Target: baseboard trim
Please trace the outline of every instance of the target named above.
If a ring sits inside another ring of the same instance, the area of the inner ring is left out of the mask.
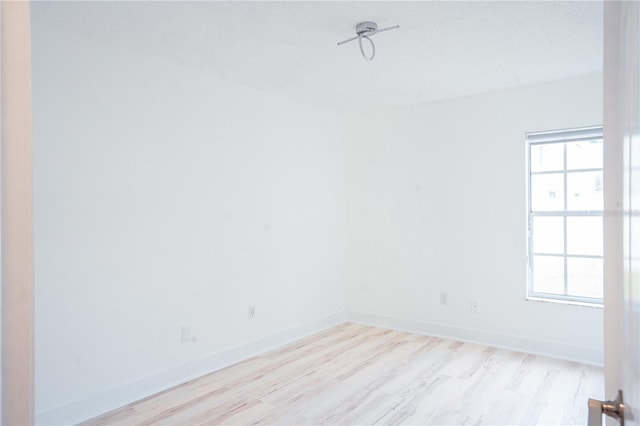
[[[35,418],[35,425],[65,425],[76,424],[130,403],[147,397],[193,379],[287,344],[323,330],[345,322],[347,315],[343,312],[336,312],[288,329],[277,332],[251,342],[212,354],[136,380],[94,396],[57,407],[37,414]]]
[[[372,326],[492,346],[499,348],[545,356],[599,366],[603,366],[603,350],[597,348],[583,347],[568,344],[482,330],[359,312],[337,312],[229,349],[209,355],[149,376],[144,377],[94,396],[57,407],[37,414],[35,418],[35,425],[68,425],[75,424],[144,398],[204,375],[308,336],[347,321]]]
[[[358,312],[347,312],[347,321],[367,325],[431,336],[439,337],[486,345],[499,348],[588,364],[602,367],[604,355],[602,349],[578,346],[557,342],[534,339],[522,336],[498,333],[489,331],[448,325],[416,320],[403,319]]]

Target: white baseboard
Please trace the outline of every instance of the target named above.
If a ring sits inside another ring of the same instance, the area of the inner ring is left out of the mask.
[[[338,312],[267,336],[263,338],[204,357],[134,381],[82,400],[77,401],[36,414],[35,425],[68,425],[80,422],[162,391],[185,382],[292,342],[346,321],[414,333],[488,345],[500,348],[601,366],[603,362],[603,349],[578,346],[488,331],[415,320],[410,320],[357,312]]]
[[[70,425],[80,422],[183,383],[190,380],[231,365],[336,325],[345,322],[345,312],[337,312],[267,336],[254,341],[203,357],[152,375],[147,376],[97,395],[77,401],[37,414],[35,420],[35,425]]]
[[[557,342],[540,340],[522,336],[498,333],[482,330],[448,325],[423,321],[395,318],[372,314],[353,312],[347,312],[347,321],[367,325],[456,340],[487,345],[499,348],[511,350],[599,366],[603,366],[603,350],[598,348],[583,347]]]

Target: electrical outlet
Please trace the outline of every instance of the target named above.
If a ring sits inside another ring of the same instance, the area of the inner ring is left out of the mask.
[[[446,292],[440,292],[440,304],[443,305],[448,305],[448,296]]]
[[[249,305],[248,310],[248,318],[250,319],[255,319],[256,309],[255,305]]]
[[[478,313],[480,312],[480,308],[479,303],[478,301],[472,301],[471,304],[471,312],[474,313]]]
[[[182,326],[181,331],[181,343],[187,343],[192,341],[191,330],[191,326]]]

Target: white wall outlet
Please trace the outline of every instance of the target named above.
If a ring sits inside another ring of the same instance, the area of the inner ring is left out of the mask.
[[[480,312],[480,308],[479,303],[478,301],[472,301],[471,304],[471,312],[474,313],[478,313]]]
[[[448,305],[448,296],[446,292],[440,292],[440,304],[443,305]]]
[[[181,343],[187,343],[192,341],[191,330],[191,326],[182,326],[181,331]]]
[[[255,305],[249,305],[248,310],[248,318],[250,319],[255,319],[256,309]]]

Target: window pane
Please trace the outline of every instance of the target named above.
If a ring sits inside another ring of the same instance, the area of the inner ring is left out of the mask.
[[[541,253],[564,254],[564,222],[562,217],[534,217],[532,229],[533,249],[533,253]]]
[[[531,171],[533,172],[563,170],[564,166],[564,151],[562,142],[557,144],[530,145],[530,155]]]
[[[576,172],[567,174],[567,204],[568,210],[577,210],[584,211],[603,210],[603,185],[602,172]]]
[[[564,179],[562,173],[553,174],[531,175],[531,207],[532,211],[560,211],[564,210]]]
[[[594,255],[603,256],[603,232],[602,217],[567,217],[567,254]]]
[[[567,146],[567,168],[570,169],[598,168],[603,168],[603,145],[602,140],[597,140],[595,141],[584,141],[568,143]]]
[[[575,258],[568,258],[568,292],[570,295],[577,296],[599,298],[603,298],[603,259]]]
[[[538,293],[564,294],[564,257],[540,256],[533,256],[533,292]]]

